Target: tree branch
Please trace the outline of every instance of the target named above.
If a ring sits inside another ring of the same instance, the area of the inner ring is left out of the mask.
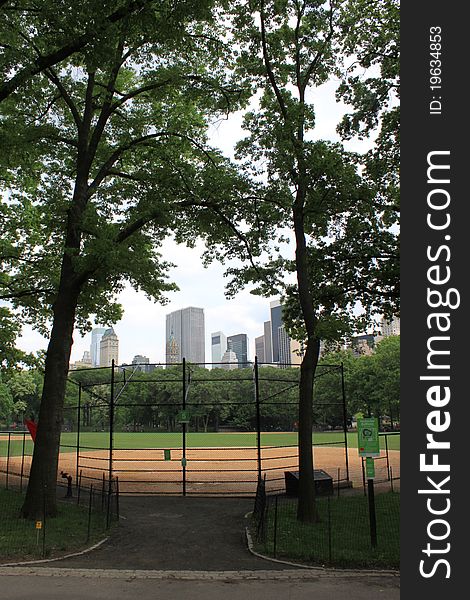
[[[104,20],[104,26],[97,32],[94,27],[87,28],[84,33],[73,38],[61,47],[44,56],[40,56],[35,60],[18,71],[12,78],[0,85],[0,102],[6,98],[24,83],[37,74],[42,72],[52,67],[82,49],[110,25],[118,22],[125,17],[141,10],[153,0],[130,0],[128,3],[118,9]]]

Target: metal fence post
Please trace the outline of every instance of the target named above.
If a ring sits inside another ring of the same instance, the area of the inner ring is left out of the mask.
[[[23,482],[24,468],[25,448],[25,442],[26,432],[23,432],[22,449],[22,459],[21,463],[20,482],[20,492],[22,492],[23,488]]]
[[[385,442],[386,456],[387,472],[389,475],[389,469],[390,465],[389,460],[388,441],[388,436],[389,435],[385,434]]]
[[[329,562],[331,565],[332,561],[332,541],[331,520],[331,513],[330,496],[328,496],[327,499],[328,521],[328,548]]]
[[[186,496],[186,429],[187,425],[183,421],[182,426],[182,476],[183,496]],[[182,410],[185,411],[186,407],[186,360],[183,356],[182,362],[183,384]]]
[[[80,503],[81,484],[82,477],[82,473],[81,469],[79,475],[78,480],[77,499],[77,505],[81,504]]]
[[[261,424],[260,405],[259,382],[258,359],[255,355],[254,367],[255,383],[255,391],[256,413],[257,440],[257,453],[258,475],[258,480],[260,480],[262,475],[261,443]]]
[[[8,491],[9,477],[9,468],[10,454],[11,436],[11,432],[8,432],[8,436],[7,453],[6,475],[6,488]]]
[[[81,396],[82,386],[80,381],[79,385],[78,396],[77,422],[77,434],[76,457],[76,486],[78,486],[79,463],[80,441],[80,436],[81,414]]]
[[[368,479],[368,494],[369,514],[370,528],[371,542],[372,548],[377,548],[377,531],[376,514],[375,507],[374,484],[374,479]]]
[[[341,361],[341,377],[342,393],[343,415],[344,440],[345,448],[345,456],[346,476],[346,480],[349,481],[349,468],[348,447],[348,443],[347,436],[348,432],[347,423],[347,418],[346,399],[344,377],[344,365]]]
[[[89,503],[88,512],[88,518],[87,535],[86,542],[87,544],[90,538],[91,518],[92,509],[93,495],[93,484],[91,484],[90,487]]]
[[[112,481],[113,463],[113,439],[114,417],[114,376],[115,362],[112,358],[111,371],[111,385],[110,394],[109,417],[109,495],[111,492]]]
[[[273,546],[273,554],[274,558],[276,557],[277,549],[277,535],[278,513],[278,495],[276,495],[275,498],[275,504],[274,521],[274,525]]]

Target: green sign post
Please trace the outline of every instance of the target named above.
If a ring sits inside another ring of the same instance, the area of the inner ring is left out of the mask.
[[[167,461],[171,460],[171,453],[170,449],[165,449],[164,452],[164,460]]]
[[[357,423],[358,427],[358,447],[359,455],[363,457],[375,457],[380,456],[378,419],[373,417],[358,419]]]
[[[380,456],[378,418],[369,417],[368,418],[358,419],[358,451],[360,456],[366,458],[366,465],[365,474],[367,479],[370,529],[371,544],[374,549],[377,545],[377,532],[374,487],[375,470],[374,457]]]
[[[374,459],[371,457],[366,457],[366,478],[369,479],[374,479],[375,477],[375,466]]]
[[[190,414],[188,410],[182,410],[179,414],[178,416],[178,420],[180,424],[188,424],[190,421]]]

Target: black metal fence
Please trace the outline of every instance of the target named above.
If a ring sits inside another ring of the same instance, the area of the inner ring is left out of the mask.
[[[58,515],[52,519],[48,517],[44,506],[34,521],[21,518],[20,509],[24,500],[24,494],[17,477],[13,476],[8,479],[4,476],[3,485],[0,489],[1,506],[0,521],[0,554],[3,564],[12,556],[12,560],[32,560],[71,553],[87,544],[93,543],[104,537],[114,521],[119,520],[119,483],[116,478],[99,488],[92,486],[85,488],[80,486],[72,491],[69,485],[58,485]]]
[[[259,551],[274,558],[298,561],[312,564],[348,567],[372,567],[399,568],[399,514],[400,494],[390,492],[375,495],[375,506],[377,529],[377,545],[373,547],[371,540],[368,500],[360,494],[340,494],[335,490],[333,494],[325,497],[317,497],[316,502],[318,523],[305,523],[297,520],[297,499],[282,495],[264,495],[259,492],[253,513],[251,531],[255,547]]]
[[[119,476],[122,493],[147,494],[218,495],[254,496],[259,477],[266,474],[266,488],[272,493],[284,490],[284,472],[298,470],[297,422],[299,369],[281,369],[258,364],[257,359],[251,368],[226,371],[220,369],[229,365],[213,364],[196,365],[185,362],[143,374],[135,366],[113,367],[107,370],[81,370],[70,374],[76,389],[77,403],[66,407],[64,419],[67,428],[76,434],[68,443],[61,443],[61,461],[69,453],[67,469],[72,470],[71,459],[75,454],[74,475],[97,486],[105,470],[109,479]],[[314,439],[316,468],[322,468],[322,453],[336,454],[326,466],[347,485],[349,481],[346,410],[342,365],[323,365],[317,369],[317,377],[333,374],[336,382],[329,397],[315,403],[314,413],[316,430],[322,432],[323,438],[317,444]]]

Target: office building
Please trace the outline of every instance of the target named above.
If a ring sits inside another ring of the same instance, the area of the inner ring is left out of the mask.
[[[100,345],[100,367],[108,367],[112,365],[112,360],[114,360],[115,366],[119,364],[118,360],[119,352],[119,341],[117,335],[112,327],[107,329],[106,329],[104,333],[101,338]]]
[[[381,332],[383,337],[395,336],[400,335],[400,317],[393,317],[390,321],[382,317],[381,324]]]
[[[263,362],[269,363],[273,362],[272,349],[272,334],[271,321],[265,321],[264,324],[264,351],[265,361]]]
[[[272,356],[272,362],[276,363],[280,362],[279,349],[279,328],[283,326],[282,313],[282,306],[279,300],[275,300],[270,303],[271,325]]]
[[[135,355],[132,361],[132,365],[134,365],[135,369],[144,373],[148,373],[152,372],[155,368],[155,366],[149,364],[149,358],[145,356],[141,355]]]
[[[205,363],[205,335],[204,312],[202,308],[188,307],[183,309],[172,312],[166,316],[166,362],[172,364],[182,362],[183,358],[192,363]]]
[[[248,359],[249,361],[248,350],[248,339],[247,335],[242,333],[243,334],[238,334],[227,337],[227,349],[235,353],[238,361],[239,368],[245,368],[249,366]]]
[[[264,335],[260,336],[255,338],[255,354],[257,358],[259,363],[262,363],[266,362],[265,357],[265,350]]]
[[[223,332],[219,331],[211,334],[211,357],[212,363],[220,363],[224,354],[227,349],[227,337]]]
[[[233,370],[239,368],[239,364],[237,355],[231,350],[229,349],[223,354],[221,362],[224,363],[220,367],[227,370]]]
[[[100,367],[100,342],[102,337],[106,330],[106,328],[94,328],[91,333],[92,337],[91,345],[90,347],[91,363],[93,367]]]

